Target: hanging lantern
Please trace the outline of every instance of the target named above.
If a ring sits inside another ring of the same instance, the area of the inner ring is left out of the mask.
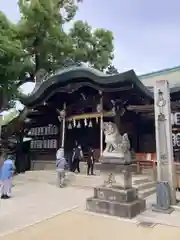
[[[102,112],[102,105],[101,104],[97,104],[97,111],[98,113]]]
[[[66,115],[66,111],[64,110],[59,111],[58,109],[59,114],[58,119],[60,123],[64,118],[65,120]]]
[[[88,125],[87,120],[85,117],[84,121],[84,125],[87,126]]]
[[[68,128],[68,129],[72,129],[72,126],[70,122],[69,121]]]
[[[65,110],[61,110],[60,113],[61,120],[62,119],[64,119],[66,115],[66,114]]]
[[[76,127],[76,121],[77,120],[73,119],[73,127]]]
[[[97,116],[96,118],[96,122],[98,125],[98,121],[99,121]]]
[[[113,115],[116,115],[116,110],[115,105],[112,109],[112,111]]]
[[[114,104],[116,104],[114,100],[111,100],[112,106],[113,104],[112,110],[111,110],[113,115],[115,116],[116,114],[116,105]]]
[[[77,128],[81,128],[80,120],[77,125]]]
[[[91,128],[92,126],[92,121],[90,119],[89,124],[89,126],[87,127]]]

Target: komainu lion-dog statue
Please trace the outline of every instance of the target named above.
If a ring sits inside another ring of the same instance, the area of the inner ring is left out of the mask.
[[[118,159],[124,163],[127,164],[131,162],[130,143],[127,133],[126,133],[122,136],[119,132],[119,131],[115,123],[111,122],[104,122],[104,131],[106,147],[103,153],[102,157],[107,158],[111,158]]]

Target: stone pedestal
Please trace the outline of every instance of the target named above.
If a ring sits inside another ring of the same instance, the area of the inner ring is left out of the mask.
[[[122,165],[121,167],[121,171],[119,173],[122,179],[121,184],[117,185],[116,183],[112,182],[108,183],[108,182],[103,185],[105,186],[96,187],[94,190],[94,196],[90,198],[87,199],[86,203],[86,207],[88,211],[99,213],[107,214],[112,216],[116,216],[126,218],[132,218],[139,214],[145,210],[146,204],[145,200],[139,199],[138,200],[137,191],[135,188],[132,188],[132,180],[131,167]]]
[[[110,155],[109,157],[107,153],[106,155],[108,156],[101,156],[99,159],[100,162],[102,162],[102,164],[120,164],[118,163],[125,164],[126,163],[125,159],[122,155],[122,157],[118,157],[114,156],[112,157],[111,155],[113,154],[108,154]]]

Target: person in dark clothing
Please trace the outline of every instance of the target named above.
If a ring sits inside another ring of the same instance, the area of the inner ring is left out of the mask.
[[[87,163],[87,175],[92,174],[90,175],[94,175],[94,164],[95,162],[94,151],[91,147],[89,150],[89,151]]]
[[[74,173],[77,169],[78,173],[80,173],[80,168],[79,164],[81,159],[82,161],[83,157],[83,153],[80,145],[79,145],[73,150],[72,163],[72,170]]]

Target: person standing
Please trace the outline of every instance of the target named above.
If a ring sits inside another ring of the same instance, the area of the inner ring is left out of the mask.
[[[79,167],[80,163],[80,160],[84,159],[83,158],[83,154],[82,150],[81,145],[79,145],[74,149],[72,159],[72,170],[74,173],[77,169],[78,173],[80,173],[80,165]]]
[[[95,162],[94,151],[91,147],[89,150],[89,151],[87,163],[87,175],[94,175],[94,164]]]
[[[14,164],[10,157],[9,157],[5,159],[3,164],[0,170],[0,174],[1,188],[1,199],[9,199],[11,196],[12,183],[12,179],[15,168]]]
[[[65,170],[67,163],[64,156],[64,148],[60,148],[60,150],[59,148],[56,154],[56,164],[57,174],[57,178],[58,186],[63,187],[64,187],[65,183],[65,176],[66,178]]]

